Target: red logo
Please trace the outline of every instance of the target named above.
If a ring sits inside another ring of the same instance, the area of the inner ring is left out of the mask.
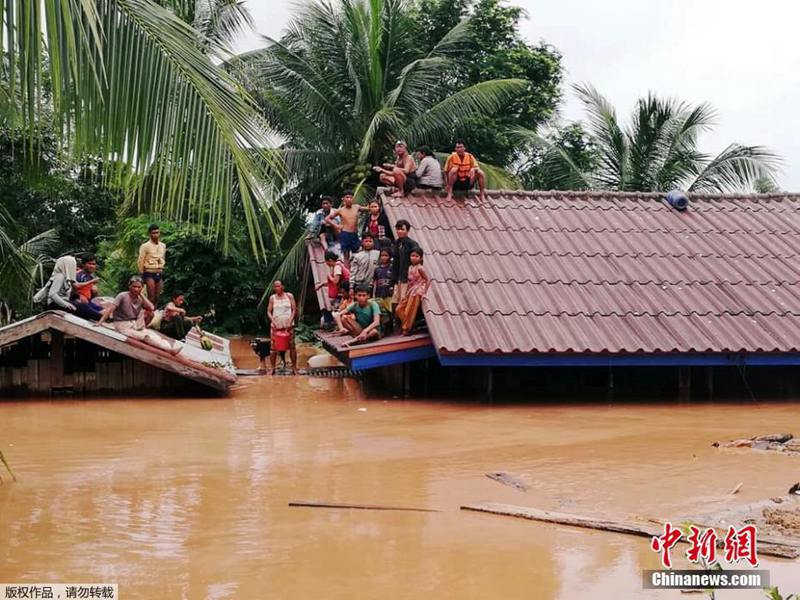
[[[744,560],[754,567],[758,565],[756,542],[757,530],[754,525],[747,525],[737,530],[731,525],[728,530],[724,540],[724,560],[729,563],[735,563]],[[689,562],[696,563],[703,561],[708,565],[714,564],[717,560],[717,546],[723,547],[715,530],[709,527],[702,530],[695,526],[690,526],[686,541],[691,545],[686,555]],[[681,530],[674,528],[670,522],[664,522],[664,531],[662,535],[652,537],[650,546],[653,551],[661,554],[662,565],[666,568],[672,568],[670,551],[683,537]]]

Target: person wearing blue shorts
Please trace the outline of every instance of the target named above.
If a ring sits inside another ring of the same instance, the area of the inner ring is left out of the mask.
[[[341,224],[341,228],[339,238],[342,254],[345,264],[349,266],[350,253],[355,253],[359,251],[361,244],[358,233],[358,222],[360,211],[368,211],[367,207],[359,205],[354,205],[353,200],[354,200],[352,191],[344,191],[342,199],[342,205],[338,208],[331,211],[324,221],[327,225],[332,225],[335,219],[339,217]]]

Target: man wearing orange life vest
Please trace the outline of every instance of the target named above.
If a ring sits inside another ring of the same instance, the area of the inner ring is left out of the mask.
[[[472,154],[466,152],[466,147],[463,140],[457,140],[455,144],[455,151],[448,157],[444,168],[447,179],[447,201],[452,200],[452,194],[454,190],[459,191],[468,191],[472,189],[477,180],[479,187],[481,200],[485,200],[485,174],[479,167],[477,161]]]

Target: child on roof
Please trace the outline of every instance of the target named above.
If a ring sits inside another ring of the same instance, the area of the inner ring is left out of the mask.
[[[418,246],[411,250],[409,255],[410,263],[408,271],[408,282],[403,299],[397,307],[396,315],[400,321],[403,335],[411,335],[422,300],[425,296],[430,286],[430,280],[422,264],[423,260],[423,250]]]
[[[392,305],[393,287],[392,273],[391,252],[389,248],[385,248],[380,251],[379,259],[379,263],[374,272],[373,285],[373,296],[381,311],[381,321],[384,329],[392,322]]]

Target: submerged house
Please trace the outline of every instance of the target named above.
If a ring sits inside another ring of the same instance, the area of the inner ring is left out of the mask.
[[[119,333],[110,327],[100,326],[62,311],[48,311],[0,328],[0,397],[74,393],[78,394],[111,393],[136,394],[148,392],[184,395],[226,394],[236,381],[235,369],[231,359],[229,340],[209,334],[213,346],[210,351],[202,349],[196,328],[191,331],[180,353],[176,356]]]
[[[419,335],[411,347],[399,347],[389,338],[342,353],[333,339],[321,335],[327,347],[357,370],[424,360],[428,370],[438,367],[480,371],[485,385],[491,391],[497,370],[528,368],[504,379],[530,381],[542,367],[585,368],[599,366],[604,386],[632,368],[675,368],[677,385],[686,390],[691,383],[691,367],[703,367],[705,388],[713,388],[714,368],[800,366],[800,195],[693,195],[686,210],[676,210],[662,194],[607,192],[490,192],[485,203],[476,197],[456,198],[450,202],[433,193],[382,199],[391,223],[403,218],[412,223],[411,236],[425,249],[425,267],[433,282],[423,306],[429,336]],[[324,265],[313,269],[316,281],[325,276]]]

